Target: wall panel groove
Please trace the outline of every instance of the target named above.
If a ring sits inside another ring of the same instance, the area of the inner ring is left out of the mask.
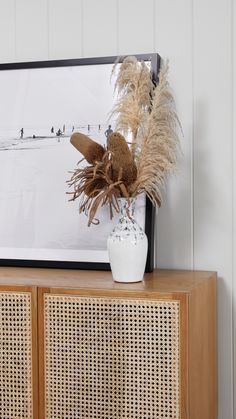
[[[234,397],[233,402],[233,407],[234,419],[236,418],[236,386],[235,382],[236,376],[236,316],[236,287],[235,283],[236,263],[235,265],[236,257],[236,194],[235,190],[236,186],[236,147],[235,143],[236,137],[236,76],[236,55],[235,51],[236,45],[236,4],[235,0],[232,0],[232,15],[231,13],[232,19],[232,143],[233,151],[232,155],[233,159],[233,183],[232,187],[233,205],[233,230],[232,253],[232,288],[233,293],[232,318],[233,349],[233,372],[234,376],[233,383],[233,393]]]
[[[84,9],[86,2],[84,4],[84,0],[80,0],[81,2],[81,7],[80,11],[81,15],[80,22],[80,34],[81,40],[80,38],[81,52],[81,57],[83,57],[87,55],[85,54],[84,56],[84,48],[85,50],[84,41],[84,34],[85,22]]]

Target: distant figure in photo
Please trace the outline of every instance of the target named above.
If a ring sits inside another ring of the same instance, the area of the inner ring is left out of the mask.
[[[108,140],[109,135],[114,131],[111,129],[111,125],[109,125],[107,130],[106,130],[104,134],[105,134],[105,135]]]
[[[99,123],[98,128],[98,130],[101,131],[101,125]]]
[[[20,133],[20,138],[22,139],[24,135],[24,130],[25,129],[21,128]]]
[[[88,125],[87,130],[88,128],[88,133],[90,133],[90,125]]]
[[[51,131],[52,135],[54,132],[54,127],[52,126]]]
[[[74,126],[72,126],[72,132],[74,132]]]
[[[65,132],[65,123],[63,126],[63,135]]]
[[[58,142],[60,142],[60,137],[62,134],[62,130],[61,132],[60,127],[56,133],[57,138],[58,136]]]

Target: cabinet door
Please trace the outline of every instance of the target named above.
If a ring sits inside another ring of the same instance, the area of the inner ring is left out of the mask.
[[[78,295],[79,291],[66,291],[41,289],[39,295],[40,316],[39,321],[39,341],[43,342],[40,351],[40,403],[41,409],[40,418],[53,419],[81,418],[86,419],[159,419],[163,418],[174,419],[183,418],[182,409],[180,375],[180,316],[181,301],[177,300],[137,299],[125,297]]]
[[[38,418],[37,387],[37,301],[37,293],[35,288],[16,286],[0,286],[0,418],[5,419],[34,419]]]

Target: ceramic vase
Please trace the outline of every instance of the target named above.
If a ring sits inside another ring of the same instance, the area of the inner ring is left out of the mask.
[[[135,198],[119,198],[120,216],[118,224],[115,227],[108,238],[107,243],[109,258],[113,279],[118,282],[125,282],[129,283],[142,281],[144,274],[147,256],[148,242],[146,234],[136,221],[134,216],[135,210]]]

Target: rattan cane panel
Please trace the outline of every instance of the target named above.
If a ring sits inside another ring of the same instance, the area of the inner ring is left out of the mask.
[[[0,292],[0,419],[32,419],[32,361],[31,324],[31,293]]]
[[[180,419],[179,357],[179,301],[156,301],[117,299],[44,294],[45,324],[45,401],[46,419]]]

